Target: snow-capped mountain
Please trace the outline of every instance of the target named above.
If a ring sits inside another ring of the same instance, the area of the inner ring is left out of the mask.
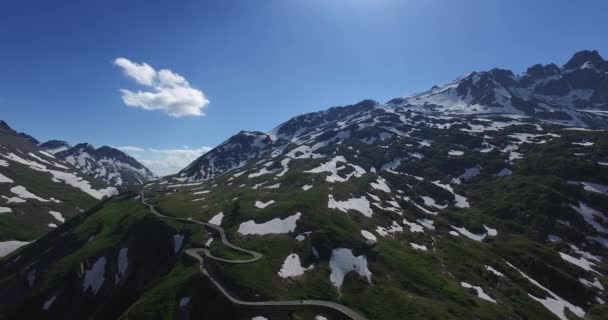
[[[393,99],[387,103],[389,105],[433,112],[440,112],[458,114],[500,113],[523,115],[572,126],[599,127],[608,127],[608,61],[604,60],[597,51],[579,51],[562,68],[554,64],[544,65],[537,64],[529,68],[524,74],[518,75],[509,70],[495,69],[485,72],[473,72],[443,86],[436,86],[429,90],[412,96]]]
[[[436,86],[425,92],[407,97],[393,99],[384,104],[369,99],[353,105],[333,108],[323,111],[310,113],[294,117],[267,133],[242,131],[202,156],[179,173],[179,177],[188,181],[206,180],[244,165],[246,161],[264,154],[279,154],[288,144],[329,134],[357,119],[362,127],[374,125],[369,122],[375,109],[394,110],[408,110],[414,114],[426,114],[456,117],[498,115],[527,117],[567,126],[590,127],[608,127],[608,63],[595,51],[579,51],[562,68],[553,64],[532,66],[522,75],[515,75],[510,70],[495,69],[485,72],[473,72],[441,87]],[[302,151],[302,157],[314,156],[314,151],[323,145],[317,145]],[[325,141],[324,144],[336,143],[340,136],[331,141]],[[350,133],[342,131],[342,139]]]
[[[64,150],[67,146],[64,142],[55,140],[44,143],[55,152],[55,156],[64,160],[72,165],[85,174],[105,182],[112,186],[123,187],[134,185],[140,185],[157,178],[152,172],[136,160],[123,152],[117,149],[106,146],[98,148],[86,143],[82,143]]]
[[[271,136],[267,134],[259,132],[254,132],[242,131],[232,137],[213,149],[213,153],[204,155],[200,157],[180,172],[181,175],[189,177],[189,180],[204,180],[209,179],[222,173],[244,165],[249,160],[257,157],[269,150],[273,142]]]
[[[52,154],[43,150],[37,146],[37,141],[29,135],[15,131],[4,122],[0,122],[0,257],[18,245],[22,245],[44,234],[60,225],[68,219],[87,209],[103,198],[117,194],[117,189],[80,173],[68,163]]]

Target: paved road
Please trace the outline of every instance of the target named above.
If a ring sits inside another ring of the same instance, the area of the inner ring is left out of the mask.
[[[259,260],[264,256],[260,253],[239,247],[229,242],[222,227],[212,224],[188,218],[177,218],[164,215],[157,211],[155,207],[145,201],[144,192],[142,188],[141,195],[141,200],[143,204],[147,206],[152,213],[157,216],[162,218],[195,223],[212,228],[219,233],[223,244],[232,249],[252,255],[252,258],[243,260],[229,260],[213,256],[207,248],[197,248],[187,249],[185,253],[198,261],[201,272],[206,275],[221,293],[234,304],[244,306],[317,306],[330,308],[343,314],[354,320],[366,320],[368,319],[353,310],[343,305],[327,301],[319,300],[272,301],[265,301],[253,302],[240,300],[234,297],[215,279],[210,275],[204,266],[204,258],[198,253],[202,252],[205,257],[228,263],[251,263]]]

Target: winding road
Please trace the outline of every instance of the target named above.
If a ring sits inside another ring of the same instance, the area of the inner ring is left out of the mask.
[[[225,231],[222,227],[209,223],[200,221],[190,218],[179,218],[167,216],[162,214],[152,205],[146,202],[143,188],[141,191],[141,202],[148,207],[151,213],[161,218],[196,223],[216,230],[220,235],[221,240],[224,245],[234,250],[246,253],[252,256],[250,259],[230,260],[217,257],[211,254],[208,248],[195,248],[187,249],[185,253],[199,262],[199,267],[202,273],[209,278],[216,287],[231,303],[242,306],[314,306],[330,308],[343,314],[353,320],[366,320],[368,319],[353,310],[343,305],[328,301],[321,300],[267,301],[260,301],[254,302],[241,300],[233,296],[215,279],[210,275],[204,266],[204,258],[198,253],[203,253],[204,256],[221,262],[242,264],[256,262],[264,257],[261,253],[239,247],[229,242],[226,236]]]

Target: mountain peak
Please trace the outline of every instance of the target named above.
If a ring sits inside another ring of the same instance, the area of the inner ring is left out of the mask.
[[[545,65],[540,64],[536,64],[528,68],[526,72],[526,75],[533,77],[539,77],[552,75],[559,74],[560,70],[558,66],[552,63],[551,64]]]
[[[61,158],[73,165],[83,173],[112,185],[117,186],[136,185],[145,183],[155,178],[155,175],[135,159],[121,151],[112,147],[104,146],[97,148],[87,143],[80,143],[73,147],[56,153],[56,156]]]
[[[39,147],[43,150],[50,153],[54,154],[68,149],[72,147],[65,141],[59,140],[50,140],[40,144],[41,145]]]
[[[566,70],[569,69],[573,69],[582,67],[585,63],[589,62],[594,65],[598,65],[604,62],[604,60],[597,50],[583,50],[574,54],[573,57],[562,67]]]
[[[5,121],[1,120],[0,121],[0,128],[5,129],[11,129],[10,127]]]

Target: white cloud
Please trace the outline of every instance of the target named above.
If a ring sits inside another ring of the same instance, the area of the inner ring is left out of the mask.
[[[157,149],[151,148],[147,149],[138,147],[127,146],[118,148],[132,156],[156,174],[156,175],[163,176],[176,173],[184,168],[203,154],[212,149],[211,147],[203,147],[196,149],[191,149],[187,148],[181,149]]]
[[[121,67],[126,75],[134,79],[139,83],[143,85],[152,86],[154,79],[156,75],[156,71],[152,67],[145,63],[141,64],[134,63],[127,59],[120,57],[122,58],[117,58],[114,62],[115,65]]]
[[[156,70],[146,63],[139,64],[131,61],[125,58],[117,58],[113,63],[123,69],[125,75],[132,78],[139,84],[149,87],[150,91],[138,91],[136,92],[125,89],[121,89],[123,102],[128,106],[141,108],[147,110],[161,110],[173,117],[192,116],[200,116],[205,114],[201,110],[209,104],[202,91],[191,87],[190,83],[182,76],[167,69]]]
[[[143,152],[146,150],[143,148],[131,146],[120,146],[118,147],[112,147],[119,150],[120,150],[124,152]]]

